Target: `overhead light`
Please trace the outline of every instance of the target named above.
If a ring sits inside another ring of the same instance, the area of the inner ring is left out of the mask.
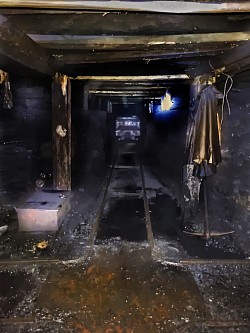
[[[164,95],[161,99],[161,112],[164,112],[169,111],[173,104],[170,93],[167,90],[166,93]]]

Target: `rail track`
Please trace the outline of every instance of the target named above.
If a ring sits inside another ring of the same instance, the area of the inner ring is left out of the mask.
[[[125,197],[142,198],[143,202],[145,218],[145,225],[147,236],[147,240],[152,252],[154,247],[154,239],[152,229],[150,213],[149,204],[145,182],[144,169],[139,157],[138,151],[125,151],[121,149],[121,150],[116,151],[114,160],[110,168],[109,176],[108,176],[106,185],[103,194],[103,198],[94,223],[88,242],[88,246],[93,246],[95,242],[98,231],[103,214],[105,206],[108,200],[109,192],[111,189],[111,183],[115,176],[123,170],[129,170],[130,173],[139,172],[140,176],[141,184],[141,191],[138,193],[131,193],[125,191],[119,194]],[[130,160],[134,161],[134,164],[128,165],[120,164],[121,157],[126,155],[130,155]]]
[[[126,170],[131,174],[135,173],[139,174],[140,182],[138,193],[124,192],[118,192],[123,197],[140,198],[143,202],[145,226],[148,244],[152,252],[154,248],[154,237],[152,229],[148,195],[145,180],[144,169],[139,157],[139,154],[135,151],[130,151],[118,150],[115,155],[114,161],[110,167],[109,173],[101,195],[100,205],[95,218],[89,237],[88,237],[86,250],[83,257],[79,258],[79,263],[82,262],[91,255],[105,210],[106,205],[110,199],[112,190],[112,181],[116,178],[118,174]],[[240,318],[239,320],[211,320],[206,318],[195,321],[191,321],[182,325],[177,326],[173,333],[188,333],[198,329],[210,330],[215,333],[218,329],[225,333],[230,329],[234,329],[238,331],[242,329],[245,333],[250,327],[250,323],[248,319],[244,320]],[[30,259],[6,260],[0,260],[0,267],[7,269],[11,266],[17,266],[19,270],[20,267],[30,265],[46,266],[53,270],[55,265],[60,265],[70,263],[75,263],[78,259],[74,260],[68,260],[64,261],[60,259],[52,258],[28,258]],[[31,315],[24,318],[18,317],[0,318],[0,325],[8,331],[8,328],[18,328],[26,325],[28,329],[36,325],[36,327],[44,327],[47,323],[48,325],[53,321],[47,318],[40,320]],[[203,265],[250,265],[250,259],[200,259],[194,258],[192,259],[183,259],[179,261],[178,265],[182,266]],[[124,165],[120,162],[122,157],[130,155],[130,160],[134,161],[134,163]],[[57,327],[69,327],[73,323],[66,319],[63,323],[59,322]]]
[[[13,265],[17,266],[22,265],[31,265],[35,264],[43,266],[44,265],[57,265],[69,263],[83,262],[86,258],[90,257],[100,227],[100,223],[104,215],[104,210],[109,199],[109,195],[112,190],[111,186],[112,182],[119,172],[123,171],[127,171],[130,173],[139,173],[140,183],[140,189],[138,193],[125,192],[120,192],[114,196],[118,198],[120,197],[124,198],[128,197],[139,198],[143,200],[144,213],[145,217],[145,225],[148,243],[152,253],[155,243],[152,228],[148,196],[145,181],[144,168],[140,160],[139,154],[136,149],[126,150],[119,148],[115,151],[113,161],[110,167],[108,175],[102,191],[100,205],[98,210],[90,233],[87,239],[86,245],[87,245],[85,253],[82,257],[70,260],[64,260],[55,256],[47,258],[45,257],[40,258],[0,259],[0,267]],[[176,264],[180,266],[205,265],[250,265],[250,258],[242,259],[216,259],[182,258]],[[121,158],[127,155],[131,156],[129,158],[135,162],[131,164],[124,164],[120,163]],[[58,237],[60,229],[55,234],[54,238]],[[171,259],[169,259],[169,263],[171,263]]]

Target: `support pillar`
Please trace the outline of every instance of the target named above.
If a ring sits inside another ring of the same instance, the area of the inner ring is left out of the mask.
[[[56,74],[56,75],[52,84],[52,129],[53,151],[53,188],[56,190],[71,190],[71,120],[71,83],[69,78],[64,75]]]

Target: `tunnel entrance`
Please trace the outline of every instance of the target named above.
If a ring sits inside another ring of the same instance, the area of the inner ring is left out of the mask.
[[[0,332],[36,332],[98,333],[249,332],[249,258],[250,254],[249,211],[249,69],[250,7],[247,1],[222,0],[154,1],[23,1],[7,0],[0,3],[0,267]]]
[[[182,198],[185,194],[183,188],[183,181],[184,166],[187,162],[187,138],[188,126],[192,117],[190,113],[190,85],[184,82],[182,84],[178,83],[160,82],[163,87],[158,92],[159,96],[149,97],[144,95],[144,91],[139,92],[142,96],[135,96],[130,83],[129,90],[124,89],[123,93],[131,96],[117,96],[122,88],[116,83],[108,82],[102,84],[89,81],[88,86],[89,97],[87,101],[89,109],[86,115],[89,128],[87,139],[90,148],[85,148],[85,162],[89,169],[86,174],[91,188],[93,180],[105,174],[105,167],[109,178],[108,185],[104,181],[104,201],[101,205],[101,213],[98,209],[97,218],[94,223],[95,235],[90,236],[94,244],[101,244],[101,239],[107,241],[117,237],[121,239],[142,241],[146,239],[150,243],[146,227],[146,218],[140,215],[146,215],[142,200],[137,202],[137,196],[143,198],[143,190],[140,179],[138,183],[138,169],[141,162],[145,179],[145,191],[148,199],[148,210],[153,217],[152,226],[152,238],[156,235],[173,241],[180,240],[183,247],[190,255],[195,255],[199,247],[199,257],[206,259],[216,257],[221,259],[238,258],[244,257],[240,248],[232,242],[232,238],[228,236],[221,240],[205,240],[183,234],[183,215]],[[203,192],[198,192],[198,198],[195,209],[197,214],[191,221],[200,233],[204,231],[204,201]],[[160,83],[152,82],[142,82],[153,88]],[[165,97],[169,96],[168,110],[164,107]],[[115,172],[111,177],[109,173],[114,167]],[[77,132],[82,132],[82,126],[78,126]],[[101,90],[97,90],[96,86],[101,86]]]

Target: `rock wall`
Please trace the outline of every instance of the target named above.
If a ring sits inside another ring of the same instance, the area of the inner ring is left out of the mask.
[[[250,132],[250,81],[249,76],[250,72],[245,72],[234,77],[233,87],[228,96],[230,107],[230,115],[227,107],[225,108],[222,129],[222,156],[223,160],[217,169],[217,174],[209,178],[208,187],[209,185],[209,210],[210,218],[213,228],[221,230],[234,230],[233,236],[248,257],[250,253],[250,180],[250,142],[249,138]],[[223,92],[223,85],[218,88]]]
[[[4,136],[8,139],[12,138],[22,140],[26,140],[32,138],[40,141],[49,139],[51,136],[51,100],[50,81],[32,78],[27,78],[15,76],[11,76],[10,80],[14,107],[10,110],[1,109],[1,123],[4,124],[5,129]]]
[[[13,199],[20,197],[22,193],[26,192],[32,184],[32,174],[38,173],[35,169],[37,168],[36,161],[40,153],[39,148],[44,142],[51,141],[51,107],[50,80],[44,80],[32,78],[26,78],[12,75],[10,79],[13,98],[13,108],[5,110],[1,104],[0,111],[0,154],[1,158],[0,167],[0,189],[1,193],[0,198],[1,202],[11,203]]]

